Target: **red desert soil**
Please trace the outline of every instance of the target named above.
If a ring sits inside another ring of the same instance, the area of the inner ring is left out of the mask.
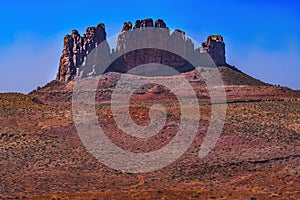
[[[203,159],[198,158],[198,153],[209,124],[211,108],[204,86],[199,83],[203,80],[193,80],[194,88],[199,98],[201,117],[199,128],[196,136],[191,146],[180,158],[170,165],[160,170],[143,174],[124,173],[110,168],[99,162],[87,151],[80,140],[73,123],[71,107],[72,89],[72,82],[65,84],[53,82],[43,88],[28,95],[12,93],[0,94],[0,196],[4,199],[12,198],[29,199],[253,199],[300,199],[300,93],[286,88],[271,86],[253,81],[257,85],[240,85],[226,82],[226,72],[223,72],[228,104],[225,124],[221,136],[213,150]],[[148,152],[160,148],[165,145],[175,136],[178,126],[180,111],[178,101],[166,90],[159,90],[154,84],[132,96],[130,112],[131,116],[137,124],[149,124],[149,106],[154,102],[161,103],[167,107],[168,119],[163,129],[156,135],[147,139],[140,139],[136,141],[116,128],[108,100],[109,100],[113,83],[118,80],[118,74],[112,73],[110,79],[99,83],[96,109],[100,124],[107,135],[114,143],[125,149],[135,152]],[[194,71],[184,74],[188,77],[194,78]]]

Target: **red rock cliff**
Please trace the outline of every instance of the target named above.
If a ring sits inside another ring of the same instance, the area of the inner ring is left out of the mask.
[[[136,47],[143,46],[142,44],[147,43],[149,39],[154,38],[161,47],[175,48],[187,57],[192,57],[201,53],[208,53],[217,65],[221,66],[226,64],[225,53],[225,45],[222,36],[218,35],[208,37],[201,47],[195,50],[194,45],[190,39],[185,37],[185,32],[177,29],[172,34],[170,31],[165,22],[161,19],[154,21],[149,18],[135,21],[134,25],[130,22],[124,22],[122,30],[118,37],[117,45],[114,51],[110,52],[110,48],[106,42],[102,54],[105,58],[89,59],[90,64],[82,66],[87,55],[101,43],[106,40],[106,33],[104,24],[102,23],[95,27],[88,27],[82,37],[77,30],[73,30],[71,35],[66,35],[64,39],[64,44],[58,72],[56,79],[57,81],[66,82],[72,80],[78,76],[84,77],[99,74],[96,60],[103,59],[110,59],[114,61],[107,67],[106,71],[112,71],[125,73],[132,68],[139,65],[149,63],[158,63],[173,67],[180,72],[184,72],[192,70],[193,68],[186,60],[169,52],[156,49],[142,49],[130,52],[125,55],[121,54],[132,45]],[[134,34],[128,34],[134,29],[142,29],[146,27],[157,27],[164,31],[158,31],[148,35],[145,38],[135,37]]]

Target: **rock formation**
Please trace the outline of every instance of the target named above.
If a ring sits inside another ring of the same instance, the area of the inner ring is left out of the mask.
[[[153,30],[143,36],[132,34],[131,30],[131,22],[125,22],[122,29],[122,33],[118,36],[118,40],[117,44],[116,51],[112,53],[112,57],[117,58],[107,69],[107,71],[121,72],[124,73],[133,68],[142,64],[153,63],[157,63],[166,65],[175,68],[177,71],[182,72],[193,70],[193,66],[184,59],[178,56],[173,53],[162,50],[163,49],[175,49],[186,57],[194,54],[194,46],[191,41],[185,37],[185,32],[177,29],[171,34],[164,21],[161,19],[156,20],[154,24],[152,19],[145,19],[143,20],[136,20],[135,24],[133,29],[142,29],[146,27],[158,27],[163,29],[157,30]],[[160,47],[161,49],[140,49],[136,50],[134,49],[141,48],[148,45],[146,44],[153,40],[157,42]],[[134,50],[130,52],[124,55],[124,53],[130,49]]]
[[[161,19],[159,19],[155,21],[155,27],[163,28],[167,28],[165,22]]]
[[[130,22],[124,22],[123,28],[122,29],[122,33],[126,31],[128,31],[132,29],[132,23]]]
[[[90,53],[97,45],[106,40],[106,36],[105,27],[103,22],[96,27],[88,27],[85,34],[81,37],[77,30],[73,30],[71,35],[66,35],[64,39],[64,45],[62,53],[60,60],[59,70],[57,74],[56,80],[64,82],[72,80],[77,76],[79,72],[79,68],[83,63],[84,57]]]
[[[202,45],[199,49],[200,53],[205,53],[205,52],[209,53],[212,58],[218,67],[226,64],[225,51],[225,44],[223,41],[223,37],[220,35],[212,35],[207,38],[206,42],[202,43]]]
[[[72,80],[76,77],[85,77],[99,74],[99,63],[108,63],[103,61],[107,59],[113,61],[106,69],[106,72],[111,71],[126,73],[129,70],[141,64],[154,63],[158,63],[173,67],[180,72],[184,72],[192,70],[193,66],[184,59],[177,55],[160,49],[144,49],[134,50],[138,47],[141,47],[149,41],[154,38],[161,47],[167,47],[170,49],[175,49],[188,58],[193,57],[197,54],[202,53],[208,53],[219,67],[226,64],[225,55],[225,45],[222,36],[218,35],[214,36],[209,36],[199,49],[194,50],[194,45],[190,39],[186,37],[184,31],[177,29],[171,34],[166,24],[161,18],[154,22],[151,18],[141,20],[136,20],[134,25],[130,22],[124,22],[121,32],[118,37],[117,46],[111,51],[106,39],[105,25],[102,23],[95,27],[88,27],[82,37],[77,30],[73,30],[71,35],[66,35],[64,39],[64,45],[60,61],[59,70],[56,79],[57,81],[66,82]],[[146,27],[152,27],[163,28],[158,31],[153,30],[153,34],[145,36],[150,38],[145,38],[137,37],[133,34],[128,34],[134,29],[142,29]],[[96,50],[101,52],[101,59],[95,55],[91,55],[92,50],[96,48],[101,42],[104,46]],[[123,52],[135,46],[132,51],[123,55]],[[88,63],[84,62],[87,55],[89,55]]]

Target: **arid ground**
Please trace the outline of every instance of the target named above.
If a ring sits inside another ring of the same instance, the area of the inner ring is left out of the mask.
[[[195,78],[193,71],[185,74],[193,85],[199,98],[199,105],[201,117],[197,134],[191,146],[177,161],[160,170],[148,173],[135,174],[123,172],[109,168],[95,159],[84,147],[78,135],[72,119],[71,99],[72,95],[72,82],[61,84],[53,82],[38,90],[27,95],[14,93],[8,93],[0,94],[0,196],[4,199],[14,198],[25,199],[253,199],[300,199],[300,92],[281,87],[273,86],[261,83],[242,74],[229,71],[225,68],[221,68],[227,96],[227,112],[225,124],[220,137],[214,149],[203,159],[199,159],[198,154],[210,120],[211,107],[207,92],[200,79]],[[168,118],[164,128],[156,135],[147,139],[136,139],[121,132],[115,125],[110,106],[109,99],[114,83],[119,75],[113,73],[104,76],[110,77],[100,82],[96,108],[98,119],[103,129],[112,141],[124,149],[135,152],[148,152],[160,148],[165,145],[175,136],[178,129],[180,111],[178,102],[168,91],[153,85],[136,92],[130,102],[130,115],[136,123],[141,125],[149,123],[148,107],[154,103],[160,103],[166,107]],[[233,73],[239,82],[231,82]],[[229,78],[228,72],[232,73]]]

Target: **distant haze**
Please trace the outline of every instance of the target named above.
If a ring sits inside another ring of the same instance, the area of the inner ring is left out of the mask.
[[[0,83],[0,92],[17,92],[28,93],[38,86],[42,86],[55,78],[63,45],[64,36],[71,33],[72,29],[76,29],[83,35],[87,26],[95,26],[102,21],[106,25],[107,38],[120,32],[124,21],[133,21],[150,17],[154,19],[163,18],[170,29],[182,29],[191,37],[201,44],[207,36],[213,34],[222,34],[226,45],[226,57],[228,63],[237,67],[244,72],[267,83],[285,86],[295,89],[300,89],[300,4],[296,1],[271,0],[261,1],[256,0],[236,1],[177,1],[90,1],[86,3],[82,1],[46,1],[42,4],[38,1],[0,1],[0,15],[2,19],[0,29],[0,60],[1,64]]]

